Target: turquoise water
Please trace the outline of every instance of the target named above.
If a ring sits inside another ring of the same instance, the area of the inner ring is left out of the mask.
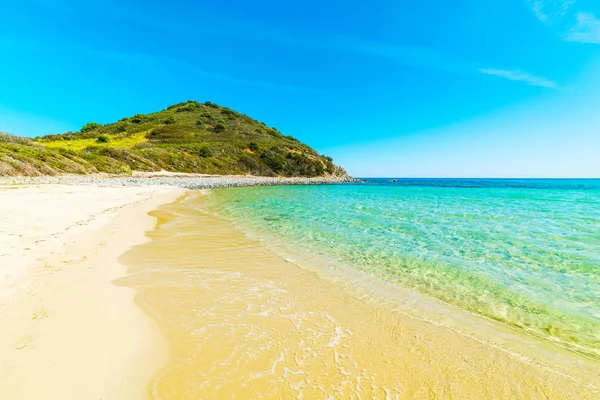
[[[257,187],[215,190],[208,199],[229,218],[258,234],[283,240],[309,251],[477,313],[482,314],[594,358],[600,358],[600,180],[431,180],[373,180],[360,184],[316,186]]]

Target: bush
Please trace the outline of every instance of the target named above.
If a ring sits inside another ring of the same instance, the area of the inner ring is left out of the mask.
[[[216,104],[209,101],[206,101],[204,104],[205,106],[213,108],[218,108],[220,107]]]
[[[102,127],[102,125],[98,123],[93,122],[89,122],[81,128],[81,132],[85,133],[88,132],[92,131],[101,127]]]
[[[130,122],[135,123],[141,123],[145,117],[145,115],[141,114],[137,114],[132,117],[131,116]]]
[[[8,143],[29,144],[31,143],[31,139],[26,138],[8,134],[0,133],[0,142]]]
[[[221,123],[217,123],[214,127],[214,132],[221,132],[225,131],[225,125]]]
[[[182,102],[180,103],[174,104],[170,106],[167,107],[167,110],[171,110],[171,109],[180,107],[186,105],[186,102]]]
[[[273,172],[278,173],[282,172],[286,164],[285,159],[282,155],[277,153],[273,151],[267,151],[260,156],[263,161]]]
[[[115,129],[117,133],[122,133],[127,131],[127,125],[124,123],[120,122],[116,125]]]
[[[249,149],[253,152],[257,152],[259,151],[259,147],[257,143],[253,142],[250,142],[248,145],[248,149]]]
[[[179,125],[168,124],[170,125],[160,126],[152,130],[146,134],[146,138],[150,140],[164,142],[168,143],[179,142],[186,140],[186,137],[189,141],[189,132],[184,129]]]
[[[96,142],[99,143],[107,143],[109,142],[109,138],[107,136],[103,135],[99,135],[96,139]]]
[[[222,109],[221,112],[221,114],[225,116],[229,119],[235,119],[237,115],[237,113],[232,110],[228,109]]]
[[[167,117],[164,121],[165,124],[173,124],[177,122],[175,117],[174,116],[171,116]]]
[[[213,154],[211,150],[211,149],[206,146],[202,146],[198,151],[198,154],[200,157],[207,158],[212,156]]]
[[[179,108],[177,108],[176,112],[192,112],[198,110],[199,106],[197,103],[189,103]]]

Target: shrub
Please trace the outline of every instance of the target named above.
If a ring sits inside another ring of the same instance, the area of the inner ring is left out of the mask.
[[[171,109],[180,107],[186,105],[186,102],[182,102],[180,103],[174,104],[170,106],[167,107],[167,110],[170,110]]]
[[[107,143],[109,142],[109,138],[107,136],[103,135],[99,135],[96,139],[96,142],[99,143]]]
[[[165,125],[166,124],[173,124],[177,122],[174,116],[170,116],[168,117],[164,120]]]
[[[205,106],[213,108],[218,108],[220,107],[216,104],[209,101],[206,101],[204,104]]]
[[[213,154],[211,150],[211,149],[206,146],[202,146],[198,151],[198,154],[200,157],[207,158],[212,156]]]
[[[127,130],[127,125],[125,123],[119,122],[116,126],[116,132],[120,133],[128,131]]]
[[[130,122],[135,123],[141,123],[145,117],[145,115],[141,114],[137,114],[132,117],[131,116]]]
[[[146,134],[147,139],[156,141],[167,142],[180,142],[186,139],[186,137],[189,137],[189,132],[185,130],[179,125],[168,124],[170,125],[160,126],[152,130]]]
[[[188,103],[184,106],[177,108],[176,112],[191,112],[195,111],[199,109],[199,104],[194,102],[195,103]]]
[[[285,159],[282,155],[277,153],[273,151],[267,151],[260,156],[263,161],[273,172],[277,173],[281,173],[286,164]]]
[[[93,122],[89,122],[81,128],[81,132],[86,133],[84,132],[89,132],[99,128],[103,126],[102,125],[98,123]]]
[[[249,149],[254,152],[258,152],[259,151],[259,147],[257,143],[253,142],[250,142],[248,145],[248,149]]]
[[[221,112],[221,114],[225,116],[229,119],[235,119],[237,115],[237,113],[232,110],[228,109],[222,109]]]
[[[26,138],[8,134],[0,133],[0,142],[8,143],[29,144],[31,143],[31,139]]]
[[[221,132],[225,131],[225,125],[221,123],[217,123],[214,127],[214,132]]]

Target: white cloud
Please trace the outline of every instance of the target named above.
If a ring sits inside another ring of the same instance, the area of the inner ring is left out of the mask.
[[[555,82],[543,77],[536,76],[526,72],[517,70],[486,69],[479,69],[479,72],[485,74],[504,78],[509,80],[523,82],[529,85],[534,86],[543,87],[553,89],[558,89],[558,85]]]
[[[548,15],[544,13],[544,1],[540,0],[530,0],[529,3],[533,12],[539,20],[543,22],[547,22],[549,18],[549,16]]]
[[[566,36],[566,40],[574,42],[577,42],[593,44],[600,44],[600,20],[597,19],[594,14],[579,12],[576,16],[577,23]]]
[[[535,15],[541,22],[548,24],[552,24],[557,17],[561,17],[568,13],[570,7],[578,1],[576,0],[526,0]]]
[[[555,29],[560,36],[566,41],[590,44],[600,44],[600,21],[594,14],[577,10],[573,10],[572,7],[578,0],[526,0],[532,11],[539,20],[546,25]]]

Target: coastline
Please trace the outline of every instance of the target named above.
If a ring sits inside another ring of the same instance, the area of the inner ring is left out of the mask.
[[[0,294],[0,317],[3,328],[0,332],[0,391],[5,399],[36,399],[49,397],[65,399],[106,398],[141,399],[147,397],[146,384],[168,359],[168,346],[152,319],[145,315],[134,303],[134,291],[115,286],[111,281],[125,274],[126,267],[117,261],[118,257],[133,245],[146,242],[145,232],[153,227],[155,220],[146,214],[160,205],[173,201],[183,193],[182,189],[149,187],[141,188],[106,188],[85,186],[44,185],[0,186],[0,206],[9,211],[0,221],[0,242],[2,246]]]
[[[176,187],[188,189],[205,189],[252,186],[304,185],[321,185],[360,182],[359,180],[349,177],[317,177],[313,178],[293,177],[271,177],[240,175],[211,175],[176,173],[165,172],[155,173],[139,172],[128,176],[100,174],[88,175],[31,176],[0,176],[0,185],[47,184],[58,184],[79,186],[86,185],[105,187],[145,187],[149,186],[166,187]]]
[[[138,290],[137,303],[157,320],[172,347],[172,361],[152,382],[150,387],[155,398],[229,397],[250,398],[257,391],[269,397],[313,397],[333,393],[346,396],[359,394],[375,398],[421,398],[429,396],[444,398],[556,398],[593,399],[597,397],[600,383],[596,371],[597,363],[521,334],[497,323],[402,289],[393,287],[360,273],[350,274],[326,270],[317,265],[307,269],[300,260],[281,256],[220,217],[197,207],[204,195],[189,191],[185,197],[152,213],[160,220],[155,230],[149,233],[152,241],[133,248],[121,258],[129,267],[129,275],[116,283]]]
[[[501,398],[506,397],[596,399],[600,391],[600,381],[593,363],[541,341],[531,340],[502,325],[404,289],[389,285],[358,271],[343,271],[314,258],[308,265],[303,253],[292,253],[274,243],[263,243],[202,206],[203,193],[174,187],[188,184],[170,176],[163,186],[140,187],[141,180],[122,188],[123,182],[104,178],[102,186],[73,180],[71,185],[39,184],[0,186],[0,206],[15,211],[0,221],[0,243],[10,244],[12,257],[0,267],[16,266],[22,274],[0,268],[0,319],[7,328],[0,331],[0,392],[9,399],[35,399],[50,396],[63,399],[100,398],[120,399],[214,397],[250,398],[258,391],[272,397],[318,397],[328,393],[359,394],[375,398],[430,398]]]

